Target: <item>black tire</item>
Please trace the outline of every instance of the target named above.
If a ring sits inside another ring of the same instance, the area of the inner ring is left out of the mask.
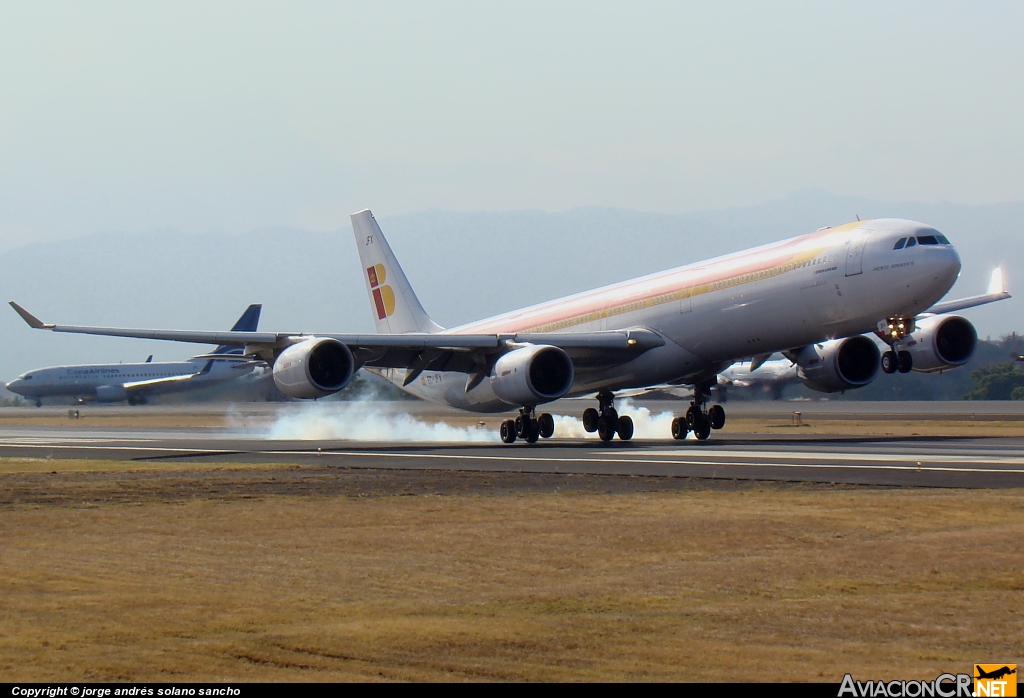
[[[695,422],[696,415],[699,415],[700,413],[695,407],[691,405],[688,409],[686,413],[685,418],[687,425],[690,430],[694,430],[693,429]]]
[[[555,426],[553,417],[548,413],[542,413],[537,421],[540,436],[545,439],[553,437]]]
[[[899,372],[905,374],[911,372],[913,368],[913,359],[911,354],[906,351],[900,351],[897,356]]]
[[[617,423],[605,417],[600,417],[598,424],[597,432],[601,440],[607,442],[612,440],[615,436]]]
[[[597,431],[600,416],[597,410],[593,408],[589,408],[584,411],[582,419],[583,425],[586,432],[591,433]]]
[[[540,434],[536,420],[532,420],[529,424],[528,429],[528,433],[524,436],[525,442],[532,444],[536,443],[540,439]]]
[[[515,432],[516,436],[520,438],[525,438],[527,434],[527,428],[528,424],[526,420],[520,415],[514,420]]]
[[[515,421],[510,419],[501,422],[499,431],[500,437],[503,443],[510,444],[514,443],[517,437],[515,427]]]
[[[723,428],[726,422],[726,414],[724,409],[721,405],[715,404],[710,409],[708,415],[711,424],[711,428],[715,430],[719,430]]]
[[[42,403],[41,400],[37,400],[35,403],[35,405],[37,408],[41,408],[42,407]]]
[[[690,431],[688,422],[685,417],[675,417],[672,422],[671,430],[672,432],[672,437],[677,440],[684,440]]]
[[[894,374],[898,369],[898,361],[896,353],[892,351],[887,351],[881,355],[881,368],[885,374]]]
[[[695,435],[698,440],[703,441],[707,440],[710,436],[712,429],[711,420],[702,414],[698,413],[694,416],[695,422],[693,430]]]
[[[634,431],[634,427],[632,419],[628,416],[622,416],[618,418],[617,431],[619,438],[624,441],[628,441],[632,438]]]

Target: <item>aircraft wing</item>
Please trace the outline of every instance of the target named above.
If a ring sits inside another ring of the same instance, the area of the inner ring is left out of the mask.
[[[146,380],[127,382],[122,385],[129,392],[142,392],[151,388],[182,383],[182,382],[191,380],[201,373],[192,373]]]
[[[563,348],[580,368],[612,364],[665,344],[664,337],[650,330],[642,328],[593,332],[568,333],[455,334],[435,333],[377,334],[321,334],[232,331],[196,331],[60,325],[44,323],[12,300],[9,305],[33,328],[56,332],[236,346],[246,347],[246,355],[269,359],[275,351],[312,338],[331,338],[346,344],[361,364],[375,367],[400,368],[419,367],[435,370],[473,372],[480,371],[481,357],[500,353],[517,344],[547,344]]]
[[[954,300],[941,302],[926,310],[922,315],[936,315],[958,311],[1010,298],[1011,296],[1005,289],[1001,268],[997,268],[993,271],[988,289],[985,294]]]

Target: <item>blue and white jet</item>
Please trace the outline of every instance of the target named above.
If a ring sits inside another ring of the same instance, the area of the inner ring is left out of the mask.
[[[40,407],[44,398],[69,397],[81,402],[127,402],[131,405],[145,404],[150,396],[164,393],[188,391],[235,379],[252,371],[258,363],[245,358],[242,347],[222,344],[208,354],[199,355],[182,362],[153,362],[151,356],[143,363],[91,364],[48,367],[26,372],[5,386],[8,390],[32,401]],[[232,328],[231,332],[255,332],[258,328],[262,304],[253,304],[248,307]]]

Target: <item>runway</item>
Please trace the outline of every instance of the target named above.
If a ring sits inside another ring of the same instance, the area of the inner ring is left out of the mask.
[[[258,433],[243,433],[236,429],[140,428],[94,427],[71,430],[57,427],[0,425],[0,458],[115,460],[128,464],[140,462],[294,464],[355,469],[594,475],[619,477],[682,478],[709,480],[828,483],[901,487],[994,488],[1024,487],[1024,439],[1013,437],[811,437],[785,433],[777,436],[719,433],[709,442],[641,441],[603,443],[590,439],[557,439],[532,445],[413,443],[401,444],[345,441],[275,440]]]

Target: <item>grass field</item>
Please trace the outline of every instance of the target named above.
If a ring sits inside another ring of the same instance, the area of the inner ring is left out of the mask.
[[[1024,637],[1019,616],[1024,580],[1024,491],[916,491],[851,488],[736,485],[721,491],[654,478],[646,490],[604,495],[599,480],[561,478],[542,493],[498,494],[494,476],[439,474],[414,486],[403,474],[369,476],[310,468],[176,465],[173,470],[126,472],[122,462],[0,462],[3,605],[0,609],[0,680],[666,680],[832,680],[852,671],[858,678],[933,678],[942,671],[968,671],[972,663],[1024,660]],[[256,480],[268,486],[262,489],[233,484]]]

